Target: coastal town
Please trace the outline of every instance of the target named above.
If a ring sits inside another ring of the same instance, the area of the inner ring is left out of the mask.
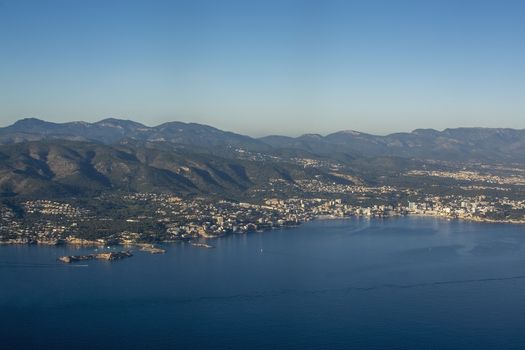
[[[51,200],[30,200],[22,202],[21,207],[2,205],[0,209],[0,244],[35,244],[52,245],[65,244],[85,246],[136,245],[142,250],[159,253],[159,249],[148,244],[186,240],[203,247],[209,246],[203,240],[230,234],[241,234],[293,227],[317,218],[348,218],[352,217],[385,218],[400,216],[424,216],[485,222],[495,222],[525,224],[525,200],[500,196],[449,194],[441,195],[427,194],[420,190],[383,186],[345,185],[315,181],[299,181],[293,185],[305,193],[303,197],[266,197],[257,202],[240,202],[202,198],[183,198],[173,194],[145,193],[114,194],[97,198],[100,203],[86,207],[70,202]],[[509,180],[492,177],[485,179],[496,185],[508,185]],[[455,176],[478,180],[477,175],[466,173]],[[412,172],[413,176],[424,176],[422,172]],[[432,175],[451,176],[447,172]],[[519,180],[513,179],[513,185]],[[100,209],[107,205],[109,209]]]

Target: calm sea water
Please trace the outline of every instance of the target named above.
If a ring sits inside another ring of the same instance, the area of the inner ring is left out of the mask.
[[[513,225],[481,224],[420,218],[401,218],[384,220],[345,220],[312,222],[295,229],[245,235],[234,235],[211,241],[215,249],[196,248],[184,243],[167,245],[168,252],[162,256],[138,252],[132,258],[116,262],[89,261],[86,265],[63,265],[54,261],[58,255],[85,253],[92,250],[62,247],[0,246],[0,348],[5,349],[104,349],[115,348],[138,349],[254,349],[277,348],[300,349],[525,349],[525,227]]]

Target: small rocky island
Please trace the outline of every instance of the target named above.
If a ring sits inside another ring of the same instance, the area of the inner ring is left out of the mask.
[[[132,256],[132,253],[129,251],[122,251],[118,252],[106,252],[74,256],[75,255],[69,256],[63,256],[58,258],[58,260],[64,263],[70,263],[79,261],[94,260],[94,259],[110,261],[123,259]]]
[[[142,247],[141,248],[140,250],[145,252],[149,252],[151,254],[163,254],[167,251],[164,249],[156,247],[152,244],[143,244],[138,246]]]
[[[215,247],[214,246],[204,243],[195,242],[191,242],[190,244],[195,247],[210,249]]]

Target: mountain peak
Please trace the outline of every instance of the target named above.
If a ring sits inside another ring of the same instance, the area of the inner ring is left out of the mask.
[[[95,123],[94,124],[102,126],[111,127],[124,128],[122,127],[131,128],[144,128],[146,127],[142,124],[131,120],[125,119],[120,119],[111,117],[99,121]]]
[[[356,135],[360,135],[363,133],[354,130],[350,130],[351,129],[347,130],[343,130],[337,133],[343,134]]]
[[[19,120],[15,122],[12,126],[32,125],[40,125],[49,124],[53,124],[55,123],[48,122],[38,118],[34,117],[30,117],[28,118],[24,118]]]
[[[308,133],[300,136],[299,138],[316,139],[322,139],[323,137],[322,135],[313,133]]]
[[[411,133],[417,135],[435,135],[440,133],[440,131],[430,128],[420,128],[412,131]]]

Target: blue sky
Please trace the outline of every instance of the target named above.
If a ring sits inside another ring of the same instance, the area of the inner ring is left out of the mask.
[[[109,116],[131,119],[151,125],[173,120],[197,122],[251,135],[321,133],[350,129],[380,134],[423,128],[474,126],[525,128],[525,1],[485,0],[420,0],[304,1],[280,0],[209,1],[199,0],[178,1],[44,0],[0,0],[0,125],[6,125],[24,117],[37,117],[57,122],[76,120],[95,121]]]

